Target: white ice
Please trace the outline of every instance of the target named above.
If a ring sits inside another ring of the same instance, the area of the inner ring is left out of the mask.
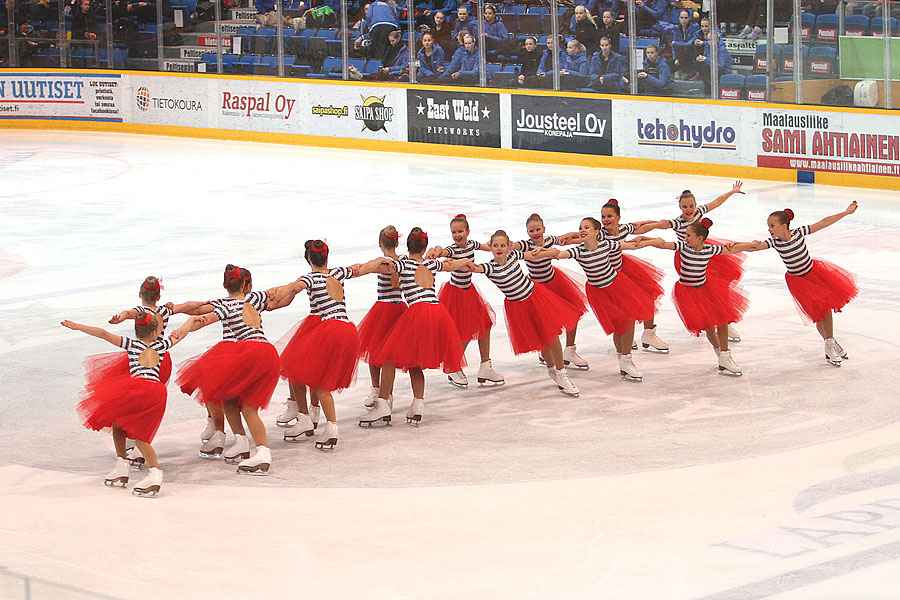
[[[0,138],[2,236],[0,254],[0,598],[23,598],[28,576],[31,597],[198,598],[484,598],[803,599],[896,599],[900,576],[900,430],[897,404],[899,211],[897,193],[746,180],[744,190],[712,214],[715,236],[740,240],[763,239],[767,213],[790,205],[802,225],[860,202],[858,213],[809,238],[810,251],[857,274],[861,293],[835,320],[836,337],[851,356],[839,369],[824,363],[822,339],[800,320],[783,280],[784,265],[773,251],[750,254],[744,283],[752,302],[732,351],[744,377],[721,377],[707,341],[686,334],[667,296],[657,321],[671,354],[634,353],[645,382],[621,382],[612,345],[590,313],[580,323],[577,345],[591,370],[571,373],[582,394],[577,400],[559,395],[534,355],[513,357],[502,320],[502,295],[479,274],[475,281],[499,313],[491,354],[507,385],[493,390],[475,387],[476,344],[468,350],[470,390],[451,388],[440,373],[428,372],[424,422],[418,430],[403,423],[410,396],[408,381],[398,374],[393,427],[373,430],[356,427],[369,379],[363,364],[356,386],[336,398],[341,440],[333,453],[318,452],[308,443],[287,445],[274,421],[288,392],[282,383],[265,417],[275,459],[268,478],[239,477],[232,467],[196,457],[205,411],[170,384],[167,416],[154,443],[166,476],[160,498],[144,500],[101,484],[114,462],[110,437],[81,427],[76,411],[84,357],[114,348],[58,325],[63,318],[104,327],[110,315],[137,302],[137,285],[149,273],[163,276],[165,302],[218,297],[223,266],[229,261],[251,268],[257,289],[289,282],[307,271],[301,249],[306,238],[327,238],[334,266],[376,257],[379,228],[423,226],[434,243],[449,243],[449,217],[466,213],[476,240],[501,227],[522,240],[528,214],[541,212],[550,232],[570,231],[611,197],[620,199],[624,221],[677,217],[676,194],[689,187],[703,203],[732,187],[728,179],[448,158],[412,155],[138,136],[2,130]],[[290,308],[263,315],[266,332],[275,341],[308,311],[302,296]],[[375,299],[372,277],[347,282],[350,318],[358,322]],[[210,326],[174,349],[175,364],[215,343],[219,328]],[[674,282],[671,253],[647,248],[640,255],[667,269],[667,290]]]

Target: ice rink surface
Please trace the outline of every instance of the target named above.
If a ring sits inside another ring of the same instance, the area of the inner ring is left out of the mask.
[[[623,222],[677,217],[676,194],[689,187],[701,204],[732,188],[728,179],[435,157],[412,155],[134,136],[0,130],[2,236],[0,250],[0,598],[24,598],[24,575],[34,598],[247,598],[450,598],[757,599],[896,599],[900,588],[900,428],[898,414],[900,200],[897,193],[752,180],[712,215],[714,236],[739,240],[764,239],[768,213],[789,205],[802,226],[859,202],[858,212],[808,239],[810,251],[857,274],[861,295],[835,318],[836,337],[851,356],[839,369],[826,364],[817,331],[800,320],[784,282],[782,262],[774,251],[750,254],[743,283],[752,301],[732,353],[745,372],[739,379],[720,376],[709,344],[686,333],[667,295],[657,320],[670,354],[634,353],[644,383],[620,381],[613,347],[590,312],[582,319],[576,344],[591,370],[570,373],[582,393],[576,400],[558,393],[534,355],[514,357],[507,342],[500,292],[480,274],[474,279],[498,313],[491,356],[507,385],[489,390],[476,386],[477,345],[468,350],[470,389],[452,388],[438,372],[427,372],[425,419],[417,430],[402,418],[411,399],[408,379],[398,373],[393,426],[382,430],[356,427],[369,383],[364,364],[355,387],[336,397],[340,441],[334,453],[317,452],[310,443],[286,444],[274,422],[288,391],[281,383],[265,416],[274,460],[268,478],[239,477],[231,466],[196,457],[205,411],[170,383],[167,414],[154,444],[165,476],[161,497],[149,501],[101,484],[113,464],[111,438],[81,427],[75,408],[83,382],[82,360],[114,347],[58,325],[65,318],[128,334],[129,325],[107,326],[109,315],[138,303],[137,288],[147,274],[163,276],[163,302],[220,298],[222,268],[229,261],[251,269],[257,290],[283,284],[309,271],[301,256],[305,239],[327,238],[333,267],[378,257],[377,233],[385,225],[425,228],[433,244],[450,244],[449,217],[465,212],[472,227],[470,239],[485,240],[498,227],[523,240],[527,215],[540,212],[550,233],[573,231],[611,196],[620,199]],[[263,315],[266,332],[274,342],[309,311],[305,294],[285,309]],[[347,310],[357,323],[376,298],[374,276],[347,282]],[[211,326],[187,338],[172,352],[176,364],[215,343],[221,329]],[[671,252],[650,248],[637,253],[667,270],[666,289],[675,284]]]

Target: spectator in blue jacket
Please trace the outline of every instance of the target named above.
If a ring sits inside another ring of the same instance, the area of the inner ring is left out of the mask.
[[[706,96],[711,94],[711,44],[715,43],[717,47],[717,69],[719,77],[723,75],[732,73],[732,68],[733,60],[726,47],[724,42],[719,38],[715,29],[711,29],[709,33],[709,42],[706,43],[702,54],[696,58],[696,63],[700,75],[704,83]]]
[[[675,26],[667,21],[668,4],[667,0],[634,0],[639,35],[655,35],[659,36],[671,32]]]
[[[463,45],[463,40],[462,36],[468,33],[477,39],[478,31],[478,24],[476,19],[470,17],[468,5],[460,5],[457,10],[457,17],[454,26],[452,35],[461,48]]]
[[[650,44],[645,50],[645,56],[642,69],[637,74],[638,93],[645,94],[667,95],[672,93],[675,83],[667,61],[659,55],[658,46]]]
[[[509,44],[510,38],[508,30],[500,18],[497,17],[496,8],[492,5],[487,5],[484,9],[485,45],[487,50],[496,50],[503,53],[510,49]]]
[[[399,21],[396,6],[392,0],[375,0],[366,8],[365,17],[360,29],[363,35],[355,41],[354,46],[359,51],[364,45],[363,40],[369,39],[369,49],[368,56],[376,58],[384,57],[389,45],[388,35],[393,31],[399,29]]]
[[[431,31],[426,31],[422,37],[422,47],[417,54],[418,65],[417,74],[417,82],[427,83],[436,81],[445,71],[444,60],[445,55],[443,50],[439,45],[435,44],[434,36]]]
[[[479,61],[479,52],[476,48],[475,37],[467,33],[463,35],[463,46],[458,49],[455,53],[450,64],[440,78],[441,83],[465,84],[478,83],[480,70]]]
[[[582,88],[587,86],[590,81],[589,73],[590,71],[590,65],[586,50],[584,45],[576,39],[568,41],[566,59],[560,70],[560,89],[569,90]]]
[[[697,56],[702,49],[702,44],[699,49],[695,42],[699,39],[700,29],[699,25],[692,22],[692,18],[691,11],[685,9],[680,11],[679,16],[679,23],[674,30],[672,45],[673,49],[675,70],[683,69],[688,75],[694,72],[694,63]]]
[[[552,88],[553,54],[556,45],[553,40],[552,36],[548,36],[546,42],[546,48],[541,57],[536,73],[536,75],[542,87],[548,88]],[[558,51],[560,69],[564,65],[567,58],[567,54],[561,47]]]
[[[623,91],[628,82],[624,74],[627,67],[625,58],[612,50],[609,38],[603,37],[600,41],[600,51],[591,60],[589,73],[591,80],[590,87],[598,91],[617,92]]]
[[[399,80],[404,73],[409,67],[409,53],[407,45],[402,42],[402,32],[399,30],[394,30],[388,35],[389,45],[385,54],[382,58],[382,64],[375,77],[380,80]]]

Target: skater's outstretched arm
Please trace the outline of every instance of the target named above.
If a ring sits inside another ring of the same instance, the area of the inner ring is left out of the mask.
[[[386,257],[379,257],[365,263],[354,265],[350,267],[354,277],[362,276],[373,273],[387,273],[387,263],[391,261]]]
[[[769,246],[763,241],[756,240],[751,242],[738,242],[732,241],[728,242],[723,246],[727,249],[737,245],[745,245],[743,252],[754,252],[769,249]]]
[[[558,245],[571,245],[575,244],[580,243],[583,239],[580,232],[577,231],[564,234],[558,237]]]
[[[671,242],[667,242],[661,238],[643,238],[637,242],[637,248],[642,248],[647,246],[651,246],[663,249],[671,250],[675,250],[676,248],[675,244]]]
[[[204,315],[191,317],[180,327],[174,331],[170,336],[173,342],[179,341],[191,332],[196,331],[213,323],[219,321],[219,317],[214,313],[209,313]]]
[[[724,245],[721,254],[726,255],[735,254],[743,252],[754,251],[757,249],[756,242],[735,242]]]
[[[732,190],[729,191],[721,195],[706,205],[709,211],[712,211],[720,206],[730,197],[735,194],[745,194],[741,191],[742,181],[739,180],[734,183]]]
[[[857,202],[853,201],[845,210],[839,213],[829,216],[810,226],[810,232],[813,233],[817,232],[837,222],[846,216],[854,213],[858,207]]]
[[[104,340],[117,347],[121,347],[121,336],[113,334],[101,328],[80,324],[69,320],[65,320],[61,322],[63,326],[73,330],[80,331],[87,334]]]
[[[440,246],[435,246],[427,251],[424,256],[425,259],[436,259],[449,256],[450,253],[444,248]]]
[[[526,258],[531,259],[545,259],[570,258],[570,255],[568,251],[560,250],[556,248],[537,248],[526,253]]]
[[[307,284],[299,279],[283,286],[271,288],[266,291],[267,301],[267,310],[272,311],[290,305],[293,300],[298,293],[307,288]]]
[[[207,301],[190,301],[178,304],[166,303],[166,306],[170,308],[174,313],[178,314],[199,315],[206,314],[213,311],[214,307]]]

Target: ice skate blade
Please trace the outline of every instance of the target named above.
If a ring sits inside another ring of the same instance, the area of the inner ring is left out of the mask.
[[[462,388],[466,388],[468,387],[468,383],[460,383],[456,382],[451,378],[448,375],[448,382],[452,385],[456,387]]]
[[[208,443],[211,438],[205,438],[201,437],[201,442],[204,444]]]
[[[239,466],[237,470],[237,474],[244,474],[256,476],[267,476],[270,465],[267,463],[263,463],[253,466]]]
[[[406,419],[408,424],[414,426],[414,427],[418,427],[422,418],[422,415],[414,415],[411,417],[407,416]]]
[[[546,361],[543,356],[540,356],[539,354],[539,363],[546,366]]]
[[[835,361],[830,359],[826,356],[826,362],[831,365],[837,367],[841,367],[842,363],[840,360]]]
[[[284,421],[276,420],[276,425],[279,427],[284,427],[286,428],[291,426],[296,423],[298,419],[297,417],[294,417],[286,421]]]
[[[250,453],[251,452],[247,451],[234,456],[228,456],[224,457],[225,463],[230,464],[236,464],[242,461],[250,458]]]
[[[154,498],[158,496],[160,490],[160,486],[155,485],[147,488],[134,488],[132,491],[133,495],[144,498]]]
[[[620,371],[621,376],[624,381],[635,382],[642,382],[642,376],[640,377],[636,377],[629,375],[625,372],[624,371]]]
[[[145,463],[145,459],[142,457],[134,459],[127,459],[131,468],[134,470],[140,470]]]
[[[314,435],[314,429],[313,429],[291,436],[285,434],[283,438],[285,442],[296,443],[300,442],[305,441],[302,436],[310,437]]]
[[[568,397],[578,398],[579,397],[579,393],[577,392],[573,393],[567,392],[561,388],[560,387],[560,392]]]
[[[567,367],[570,367],[577,370],[589,370],[589,365],[582,365],[584,366],[574,364],[569,361],[564,361],[564,365]]]
[[[124,488],[129,481],[129,477],[124,476],[111,479],[105,479],[104,482],[105,485],[111,487],[120,487]]]
[[[337,438],[331,438],[324,441],[315,441],[315,448],[321,450],[333,450],[335,445],[337,444]]]
[[[504,379],[498,380],[492,380],[485,378],[477,378],[478,383],[482,385],[487,387],[504,385],[505,381]]]
[[[367,421],[359,420],[359,427],[372,427],[377,424],[382,423],[386,427],[391,425],[391,417],[389,415],[373,421]]]
[[[741,338],[739,337],[735,337],[729,336],[728,339],[731,342],[740,342],[741,340]]]
[[[642,351],[647,352],[655,353],[668,354],[670,350],[667,348],[663,349],[654,347],[649,344],[642,344]]]
[[[720,365],[719,370],[719,374],[728,376],[737,377],[743,376],[742,375],[742,371],[736,371],[738,372],[730,371],[721,366]]]
[[[209,452],[199,451],[198,453],[200,457],[209,460],[217,460],[222,458],[222,453],[224,449],[223,448],[219,448]]]
[[[638,345],[635,341],[632,346],[632,350],[636,350],[638,349]],[[644,345],[645,348],[649,345],[645,344]]]

